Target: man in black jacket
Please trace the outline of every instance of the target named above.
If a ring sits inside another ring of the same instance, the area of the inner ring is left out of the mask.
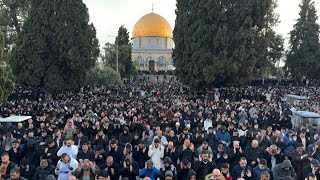
[[[248,163],[248,165],[252,167],[252,168],[256,166],[257,164],[258,166],[258,160],[261,159],[263,152],[258,146],[258,141],[256,140],[252,140],[251,145],[252,146],[247,147],[245,151],[245,153]]]
[[[89,159],[90,161],[94,161],[95,158],[94,153],[92,150],[89,150],[89,147],[87,143],[83,143],[82,146],[82,151],[81,151],[77,154],[77,158],[78,160],[83,159],[81,160]]]
[[[148,153],[148,148],[144,143],[141,139],[141,141],[139,143],[138,147],[134,148],[133,153],[133,159],[138,163],[139,169],[143,169],[145,166],[145,164],[149,158]]]
[[[0,178],[2,178],[6,179],[10,178],[10,172],[16,165],[16,164],[10,161],[9,153],[5,152],[1,155],[1,161],[2,161],[0,165],[0,172],[1,176]],[[7,166],[6,170],[1,168],[3,166]]]
[[[303,177],[304,179],[307,178],[308,175],[312,173],[316,175],[317,179],[320,179],[320,167],[319,169],[320,164],[318,160],[314,159],[313,159],[310,164],[310,166],[304,167],[303,170]]]
[[[36,171],[36,167],[35,167],[32,165],[30,165],[27,159],[22,159],[19,165],[20,165],[20,172],[21,176],[29,180],[34,180],[34,176]]]
[[[196,168],[197,178],[201,179],[205,179],[206,176],[212,172],[216,165],[215,164],[212,160],[212,154],[211,156],[207,150],[203,150],[201,156],[201,161],[196,163]]]

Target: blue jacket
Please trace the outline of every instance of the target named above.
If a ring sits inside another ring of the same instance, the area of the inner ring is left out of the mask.
[[[224,133],[223,134],[220,130],[218,133],[217,131],[217,138],[220,143],[222,142],[220,141],[224,141],[228,143],[229,146],[231,142],[231,139],[230,134],[226,132]]]
[[[152,180],[156,180],[159,176],[160,178],[161,173],[160,172],[157,168],[154,167],[150,170],[149,170],[146,168],[141,169],[139,173],[139,177],[141,178],[148,177]]]
[[[248,177],[246,174],[246,172],[244,178],[246,180],[252,180],[253,178],[252,168],[249,166],[248,166],[244,169],[241,168],[240,165],[237,165],[232,168],[231,176],[232,174],[232,179],[233,179],[237,180],[240,176],[241,178],[241,172],[243,171],[247,172],[248,169],[250,169],[251,173],[251,177]]]
[[[267,171],[272,177],[271,173],[272,175],[272,173],[269,168],[261,169],[260,168],[258,164],[257,166],[253,168],[253,174],[252,172],[253,178],[253,180],[260,180],[260,176],[262,172]]]

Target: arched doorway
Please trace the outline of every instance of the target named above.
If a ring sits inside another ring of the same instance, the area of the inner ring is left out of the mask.
[[[149,71],[155,71],[155,61],[154,60],[150,60],[149,63]]]

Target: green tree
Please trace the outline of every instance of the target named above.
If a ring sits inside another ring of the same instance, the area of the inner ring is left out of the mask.
[[[88,23],[89,19],[88,11],[86,5],[80,0],[44,0],[42,1],[32,1],[31,10],[20,34],[10,62],[17,80],[19,83],[35,87],[44,87],[49,93],[56,93],[64,90],[75,91],[85,84],[87,72],[94,66],[99,53],[98,42],[95,29],[93,25]]]
[[[249,0],[245,1],[231,0],[225,0],[209,1],[205,0],[191,1],[177,0],[176,19],[176,24],[173,32],[174,34],[175,48],[173,52],[174,63],[176,68],[176,75],[185,83],[197,88],[202,88],[216,86],[229,86],[246,84],[256,77],[257,71],[257,63],[267,52],[271,40],[266,34],[271,31],[275,16],[274,11],[275,0]]]
[[[317,23],[317,12],[315,6],[315,2],[312,0],[302,0],[302,3],[300,5],[300,17],[298,18],[293,30],[290,33],[290,49],[287,55],[286,66],[293,77],[300,79],[304,77],[311,78],[320,79],[320,66],[319,55],[318,57],[320,47],[319,42],[319,37],[320,27]]]
[[[129,34],[129,33],[126,28],[122,25],[119,29],[118,32],[118,36],[117,36],[115,41],[115,45],[117,45],[119,49],[118,55],[119,61],[119,70],[121,77],[129,77],[134,74],[134,67],[133,65],[131,52],[132,50],[132,44],[130,43]]]
[[[109,66],[115,69],[116,69],[116,64],[115,66],[116,60],[116,46],[114,44],[110,43],[105,43],[105,46],[103,47],[104,53],[105,54],[101,55],[102,61],[104,62],[105,66]]]
[[[92,69],[88,72],[87,84],[89,85],[104,86],[108,86],[119,85],[122,83],[119,75],[114,69],[110,67],[105,66],[101,68],[97,67],[96,67]]]

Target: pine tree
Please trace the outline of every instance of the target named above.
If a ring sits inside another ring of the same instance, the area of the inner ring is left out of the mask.
[[[30,13],[24,25],[18,40],[17,45],[13,52],[13,56],[11,61],[12,67],[19,83],[35,87],[44,87],[49,93],[55,93],[66,90],[71,91],[75,91],[85,84],[87,72],[95,65],[96,59],[99,55],[98,42],[95,29],[92,24],[89,24],[89,18],[88,11],[85,4],[80,0],[44,0],[42,1],[33,1]]]
[[[320,79],[320,73],[319,48],[320,50],[319,37],[320,27],[317,23],[317,19],[318,19],[314,0],[302,0],[302,2],[300,5],[300,17],[298,18],[293,30],[290,33],[290,49],[288,53],[286,62],[286,66],[293,77],[300,79],[304,77],[309,78]]]
[[[271,41],[266,34],[268,28],[272,29],[271,24],[273,20],[272,16],[266,16],[274,12],[274,0],[249,0],[245,1],[231,0],[206,1],[208,0],[190,1],[177,0],[176,23],[174,33],[175,48],[173,52],[174,64],[176,68],[176,74],[183,82],[197,88],[217,86],[229,86],[246,84],[256,76],[257,70],[257,62],[266,54]]]

